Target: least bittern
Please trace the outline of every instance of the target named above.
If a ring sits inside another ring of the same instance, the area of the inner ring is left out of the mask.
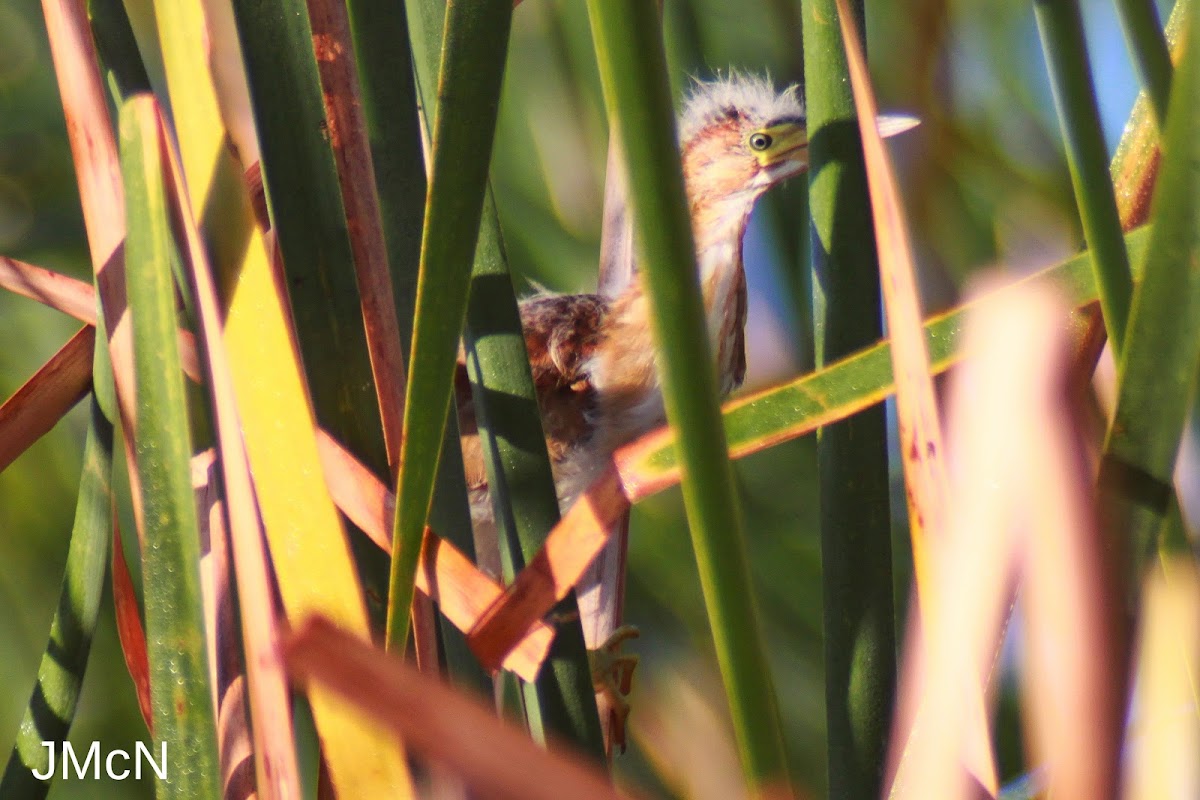
[[[778,93],[766,79],[737,76],[697,85],[685,104],[679,127],[683,173],[688,195],[701,286],[722,396],[740,386],[746,371],[745,336],[747,301],[742,242],[755,201],[770,187],[808,168],[808,141],[804,111],[795,86]],[[599,294],[539,295],[521,302],[521,318],[560,504],[566,510],[608,464],[615,449],[666,422],[650,327],[648,299],[637,279]],[[613,643],[629,636],[628,630],[617,630],[623,581],[622,544],[619,535],[576,588],[588,648],[612,656]],[[469,390],[458,396],[473,519],[478,527],[494,531],[493,514]],[[627,683],[633,660],[616,659],[618,679],[596,682],[605,702],[601,704],[611,742],[620,743],[628,707],[616,686]],[[615,259],[634,259],[633,234],[625,214],[619,226],[605,233],[618,239],[605,249]],[[915,124],[910,118],[881,119],[881,131],[892,135]],[[633,275],[632,262],[615,272]],[[457,386],[466,391],[465,370]]]

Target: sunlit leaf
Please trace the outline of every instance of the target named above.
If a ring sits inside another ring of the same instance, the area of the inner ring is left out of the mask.
[[[241,615],[241,626],[234,626],[231,612],[225,622],[229,626],[212,637],[213,641],[234,648],[239,639],[243,646],[251,730],[232,731],[223,713],[220,733],[224,741],[233,735],[252,736],[259,798],[298,798],[301,789],[296,761],[290,699],[280,656],[280,620],[275,607],[273,577],[246,453],[222,331],[216,287],[183,183],[180,168],[172,150],[169,161],[169,189],[173,210],[185,242],[184,266],[193,295],[199,332],[204,349],[205,384],[208,389],[216,432],[224,510],[228,518],[228,545],[224,544],[224,531],[210,532],[212,556],[222,555],[227,583],[230,549],[237,586],[237,608]],[[238,766],[222,761],[223,776]],[[242,660],[236,654],[232,659],[218,658],[218,665]],[[221,701],[241,693],[220,691]],[[230,587],[225,585],[225,603],[232,603]]]

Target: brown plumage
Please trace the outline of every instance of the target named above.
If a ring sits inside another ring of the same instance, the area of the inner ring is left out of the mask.
[[[609,462],[614,449],[666,422],[651,336],[649,303],[637,278],[624,287],[604,286],[609,295],[541,295],[521,303],[522,323],[560,503],[564,511]],[[699,84],[687,103],[680,123],[681,153],[710,338],[723,395],[740,386],[746,371],[745,336],[746,286],[742,260],[742,239],[755,200],[772,185],[805,169],[806,147],[802,109],[792,88],[779,94],[765,80],[733,77],[713,83]],[[598,649],[618,625],[623,565],[617,537],[577,587],[587,646]],[[495,539],[495,529],[465,366],[458,381],[460,418],[477,540]],[[624,207],[606,210],[606,219],[622,220],[624,227],[610,232],[603,251],[606,258],[632,259],[635,250]],[[604,716],[617,740],[627,706],[620,697],[606,696],[614,717]],[[617,264],[619,274],[637,274],[633,263]]]
[[[595,413],[596,393],[584,368],[603,338],[602,326],[608,312],[609,303],[605,298],[593,294],[540,296],[524,301],[520,308],[522,325],[549,454],[553,464],[562,464],[571,449],[589,440],[591,435],[590,417]],[[468,487],[474,492],[486,491],[487,481],[473,400],[465,363],[459,360],[455,387]],[[487,516],[491,509],[476,509],[476,517]]]
[[[602,294],[540,295],[521,303],[521,318],[560,504],[564,511],[607,465],[614,449],[665,423],[650,326],[650,305],[636,276],[634,237],[619,183],[607,192],[602,250]],[[716,82],[698,84],[687,101],[679,125],[681,156],[711,345],[723,396],[740,386],[746,371],[745,332],[747,302],[742,241],[754,202],[772,186],[807,169],[807,137],[803,112],[794,87],[777,93],[767,80],[734,75]],[[619,623],[624,568],[622,535],[615,535],[576,588],[588,648],[600,649]],[[482,564],[497,571],[493,515],[465,366],[460,365],[457,387],[463,448],[478,542],[491,542],[492,562],[481,547]],[[627,704],[611,683],[603,693],[602,718],[613,742],[620,743]],[[880,118],[881,134],[892,136],[917,124],[911,117]],[[628,663],[617,679],[618,686],[628,682]]]

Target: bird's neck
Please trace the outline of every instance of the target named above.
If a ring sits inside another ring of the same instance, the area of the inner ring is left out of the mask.
[[[659,425],[664,421],[660,385],[654,361],[654,344],[651,332],[649,303],[640,280],[636,280],[614,300],[605,325],[604,343],[598,350],[592,369],[601,414],[611,428],[604,435],[613,448]],[[746,288],[742,256],[742,242],[754,198],[743,198],[736,205],[732,198],[710,205],[693,202],[691,208],[700,279],[711,346],[716,357],[720,390],[723,396],[741,384],[745,369],[744,332],[746,305]]]
[[[707,325],[710,341],[717,359],[718,381],[723,396],[741,384],[745,371],[744,329],[746,318],[746,287],[743,263],[743,240],[757,193],[746,192],[710,202],[693,201],[691,210],[701,286],[705,305]]]
[[[690,210],[702,285],[712,272],[729,266],[724,255],[731,247],[738,251],[739,267],[741,243],[747,227],[750,214],[760,193],[747,191],[713,200],[702,195],[692,199]]]

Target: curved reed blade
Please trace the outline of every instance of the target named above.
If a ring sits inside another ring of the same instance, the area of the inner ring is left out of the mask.
[[[0,781],[0,796],[38,799],[45,796],[56,773],[44,743],[65,742],[75,714],[98,615],[106,571],[112,514],[112,425],[93,399],[83,456],[82,472],[59,604],[51,623],[49,643],[40,663],[34,694],[23,715],[8,764]]]

